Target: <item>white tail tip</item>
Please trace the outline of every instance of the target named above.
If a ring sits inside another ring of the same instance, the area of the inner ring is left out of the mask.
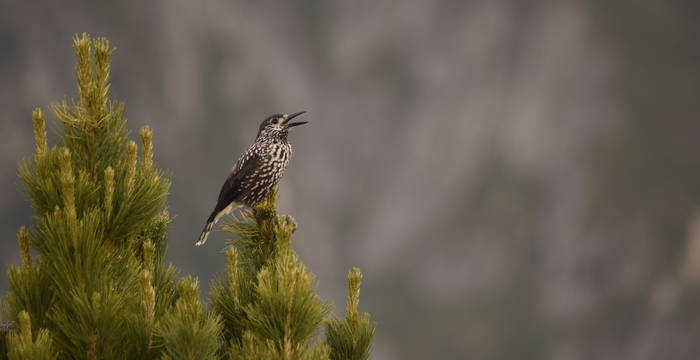
[[[211,223],[207,223],[207,224],[202,232],[199,237],[196,243],[195,242],[195,246],[200,246],[204,244],[207,240],[209,234],[214,224],[214,222],[209,222]]]

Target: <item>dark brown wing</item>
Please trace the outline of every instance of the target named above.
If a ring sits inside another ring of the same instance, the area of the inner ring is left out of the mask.
[[[260,158],[253,151],[243,156],[234,167],[223,185],[218,198],[217,204],[211,216],[213,218],[220,212],[233,202],[240,202],[246,190],[242,185],[245,179],[250,177],[255,170],[260,164]]]

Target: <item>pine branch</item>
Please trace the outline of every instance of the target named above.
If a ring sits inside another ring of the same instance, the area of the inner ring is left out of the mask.
[[[230,358],[328,359],[330,349],[324,341],[316,342],[322,324],[330,311],[330,306],[316,294],[314,277],[297,258],[291,246],[291,237],[297,226],[296,221],[290,216],[277,214],[275,206],[277,195],[276,189],[253,210],[245,211],[224,228],[237,235],[226,250],[228,259],[227,277],[213,283],[211,296],[213,308],[223,319],[225,336],[230,345],[229,352]]]
[[[13,360],[50,360],[57,359],[57,353],[52,349],[53,345],[52,340],[47,330],[43,329],[38,332],[36,336],[32,336],[32,331],[30,319],[28,313],[23,311],[19,315],[19,329],[10,332],[7,339],[8,359]]]
[[[376,329],[376,324],[370,320],[370,315],[366,313],[360,315],[358,310],[360,290],[362,275],[359,269],[353,268],[348,275],[348,294],[346,308],[346,315],[344,319],[333,317],[329,319],[326,325],[326,339],[331,348],[330,359],[335,360],[368,360],[371,349],[371,340]]]
[[[178,287],[180,297],[171,311],[163,316],[158,325],[156,331],[159,343],[166,355],[173,359],[192,360],[202,360],[215,359],[219,349],[218,339],[222,327],[220,318],[203,310],[199,302],[198,295],[199,290],[197,280],[188,277],[181,280]]]

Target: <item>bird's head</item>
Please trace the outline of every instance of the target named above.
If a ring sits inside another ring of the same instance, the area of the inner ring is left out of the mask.
[[[291,122],[292,119],[305,113],[305,111],[301,111],[293,114],[275,114],[268,117],[261,122],[256,138],[260,138],[262,136],[271,136],[275,137],[282,136],[286,137],[290,128],[301,125],[306,124],[308,121]]]

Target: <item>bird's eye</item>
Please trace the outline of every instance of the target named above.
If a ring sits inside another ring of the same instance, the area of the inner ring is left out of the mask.
[[[273,119],[272,119],[271,123],[273,124],[277,124],[278,120],[279,119],[275,118]]]

